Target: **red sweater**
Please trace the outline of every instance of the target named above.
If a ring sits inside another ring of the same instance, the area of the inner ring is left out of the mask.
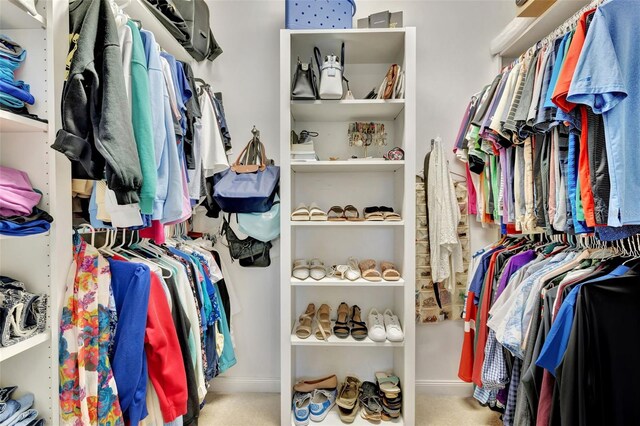
[[[159,278],[152,271],[151,276],[151,285],[145,337],[145,350],[147,357],[149,377],[158,396],[164,422],[170,422],[187,413],[187,403],[188,393],[185,373],[181,350],[165,293]]]

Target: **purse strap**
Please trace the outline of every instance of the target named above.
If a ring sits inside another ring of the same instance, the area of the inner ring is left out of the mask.
[[[258,171],[264,171],[266,168],[266,157],[264,144],[255,136],[244,148],[232,165],[231,170],[237,173],[254,173]],[[248,164],[251,160],[252,164]]]
[[[316,45],[314,48],[314,54],[318,68],[319,76],[321,76],[322,72],[322,55],[318,47]]]

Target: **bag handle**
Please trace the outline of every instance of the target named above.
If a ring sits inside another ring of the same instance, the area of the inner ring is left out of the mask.
[[[318,69],[319,74],[321,77],[322,71],[322,55],[318,47],[316,45],[314,48],[314,54],[316,61]]]
[[[260,171],[264,171],[266,168],[266,158],[264,144],[258,139],[252,139],[244,148],[237,158],[235,162],[231,165],[231,170],[237,173],[254,173]],[[258,148],[259,156],[256,157],[260,158],[260,164],[241,164],[244,156],[245,159],[248,155],[248,150],[251,144],[258,143]]]

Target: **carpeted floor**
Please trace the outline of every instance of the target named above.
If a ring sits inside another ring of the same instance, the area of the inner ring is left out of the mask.
[[[279,394],[256,393],[252,394],[231,394],[209,393],[207,400],[207,404],[201,413],[198,425],[205,426],[279,426]],[[476,401],[471,398],[450,397],[418,395],[416,403],[416,416],[417,426],[483,426],[498,426],[502,424],[497,414],[484,407],[480,407]],[[384,422],[379,425],[384,426]]]

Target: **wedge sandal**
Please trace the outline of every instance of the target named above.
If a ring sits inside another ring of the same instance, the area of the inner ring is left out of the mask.
[[[344,209],[344,217],[349,221],[364,221],[365,219],[360,217],[359,211],[358,210],[355,206],[351,205],[347,205]]]
[[[344,215],[344,210],[342,207],[338,206],[332,206],[327,213],[327,220],[330,221],[345,221],[347,220]]]
[[[312,303],[308,305],[308,306],[305,312],[299,318],[299,322],[295,330],[296,336],[301,339],[307,339],[311,335],[312,331],[312,323],[315,316],[316,310],[315,305]]]
[[[376,268],[376,264],[375,260],[371,259],[367,259],[359,262],[359,270],[360,268],[362,278],[368,281],[374,282],[378,282],[382,280],[381,275],[379,271],[374,268]]]
[[[328,341],[328,339],[331,335],[330,307],[326,304],[322,304],[316,313],[316,327],[314,335],[315,335],[316,339],[321,340]]]
[[[310,213],[309,208],[302,203],[291,213],[291,221],[309,221],[310,219]]]
[[[382,278],[387,281],[398,281],[401,277],[401,276],[394,263],[386,261],[382,261],[380,266],[382,273]]]
[[[351,319],[349,323],[350,327],[350,331],[351,335],[355,340],[360,341],[364,340],[368,334],[368,329],[365,322],[361,319],[361,310],[359,306],[353,305],[351,309]]]
[[[333,328],[333,333],[339,338],[343,339],[348,337],[350,333],[349,325],[349,307],[346,303],[342,302],[339,306],[337,313],[337,318]]]

